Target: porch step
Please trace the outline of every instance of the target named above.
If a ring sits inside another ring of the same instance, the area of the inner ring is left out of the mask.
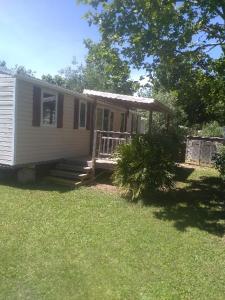
[[[45,177],[45,180],[52,183],[57,184],[64,186],[66,186],[72,188],[78,188],[85,185],[89,185],[93,183],[94,181],[94,177],[88,179],[83,181],[76,181],[53,176],[49,176]]]
[[[64,164],[74,166],[92,167],[92,160],[82,159],[83,158],[79,159],[65,159],[63,163]]]
[[[76,181],[53,176],[48,176],[44,178],[46,179],[45,180],[49,182],[61,185],[66,186],[73,188],[79,187],[83,185],[83,182],[81,181]]]
[[[53,176],[69,179],[80,179],[81,181],[87,178],[88,176],[88,174],[83,174],[67,171],[59,170],[55,169],[55,170],[50,171],[50,174]]]
[[[54,183],[72,187],[74,188],[83,185],[89,184],[93,182],[94,178],[92,170],[92,161],[85,159],[80,158],[82,159],[65,159],[56,165],[54,169],[50,171],[50,172],[49,176],[45,179]]]
[[[59,170],[65,170],[77,172],[89,173],[92,169],[91,167],[85,166],[76,165],[72,164],[64,163],[59,163],[61,164],[56,165],[56,169]]]

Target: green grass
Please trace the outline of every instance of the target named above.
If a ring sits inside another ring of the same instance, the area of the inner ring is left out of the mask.
[[[198,170],[184,169],[179,171],[177,189],[168,193],[158,193],[139,203],[130,203],[116,195],[110,195],[93,188],[83,188],[73,191],[42,183],[27,187],[2,183],[0,187],[0,299],[163,299],[225,299],[225,241],[224,236],[225,222],[225,212],[224,208],[225,196],[224,186],[218,178],[215,170],[205,169]]]

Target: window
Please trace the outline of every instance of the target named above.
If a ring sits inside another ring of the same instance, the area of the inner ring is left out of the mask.
[[[79,121],[79,127],[82,128],[86,128],[86,103],[84,102],[80,102],[80,106]]]
[[[42,125],[45,126],[56,126],[57,104],[57,95],[55,94],[43,91],[42,94]]]
[[[126,123],[125,125],[126,122],[125,113],[121,113],[121,119],[120,128],[120,132],[125,132],[126,130]]]

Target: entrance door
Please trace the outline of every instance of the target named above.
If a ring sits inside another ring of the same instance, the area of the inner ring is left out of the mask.
[[[99,130],[109,131],[113,131],[114,113],[108,109],[98,108],[97,107],[96,116],[96,129]]]

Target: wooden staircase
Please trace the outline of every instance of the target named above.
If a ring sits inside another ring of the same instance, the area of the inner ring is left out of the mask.
[[[92,161],[85,159],[66,159],[56,165],[54,169],[51,170],[49,176],[46,177],[46,180],[54,183],[63,185],[71,187],[78,187],[82,185],[85,185],[89,184],[94,181],[94,174],[92,166]]]

